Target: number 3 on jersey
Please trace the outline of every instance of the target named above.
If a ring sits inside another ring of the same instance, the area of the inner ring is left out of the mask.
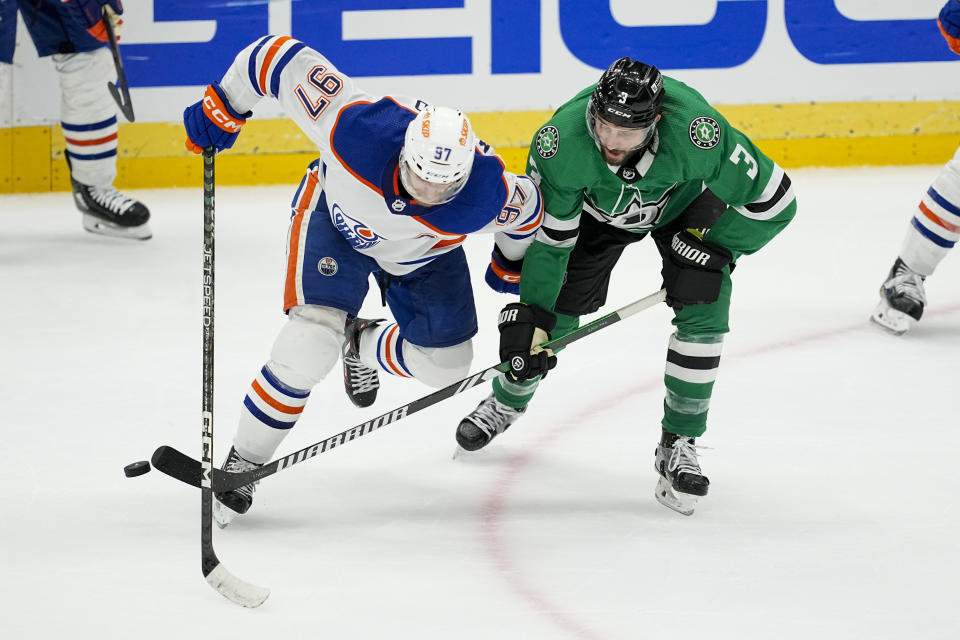
[[[738,143],[730,159],[733,164],[739,164],[741,157],[742,156],[747,167],[747,174],[749,178],[754,179],[756,178],[758,171],[758,165],[756,160],[742,145]]]
[[[302,84],[298,84],[295,90],[297,96],[304,108],[313,120],[317,120],[326,108],[330,102],[327,98],[331,98],[337,95],[342,88],[343,82],[337,75],[326,73],[325,66],[317,65],[309,72],[308,77],[309,84],[324,94],[317,101],[313,101],[307,93]]]

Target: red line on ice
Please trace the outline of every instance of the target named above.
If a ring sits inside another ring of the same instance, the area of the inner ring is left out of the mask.
[[[482,503],[479,524],[485,550],[500,575],[513,590],[534,609],[563,631],[573,637],[589,640],[601,640],[603,636],[581,623],[564,611],[564,607],[554,603],[535,586],[524,579],[522,569],[509,555],[501,529],[507,510],[507,499],[525,470],[535,458],[566,435],[589,422],[588,418],[611,408],[636,395],[662,390],[662,376],[635,384],[627,394],[621,389],[588,405],[576,414],[569,416],[562,427],[546,432],[524,450],[511,458],[491,485],[492,489]],[[838,327],[754,347],[742,352],[729,355],[744,358],[777,352],[847,334],[870,330],[884,331],[877,327],[871,327],[868,321],[842,327]],[[926,312],[924,319],[960,312],[960,304]],[[890,335],[891,340],[904,339]],[[735,366],[732,361],[726,366]]]

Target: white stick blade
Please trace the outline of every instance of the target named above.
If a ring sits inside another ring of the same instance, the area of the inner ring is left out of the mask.
[[[238,578],[232,574],[220,562],[206,577],[207,582],[222,595],[233,602],[242,606],[250,608],[258,607],[266,600],[270,593],[269,589],[250,584]]]

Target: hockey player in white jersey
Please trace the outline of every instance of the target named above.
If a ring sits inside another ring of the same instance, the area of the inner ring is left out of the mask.
[[[293,198],[283,305],[289,320],[274,341],[272,352],[247,391],[236,436],[223,468],[229,471],[245,471],[268,462],[303,411],[312,390],[342,356],[345,390],[353,403],[364,408],[376,400],[380,371],[440,388],[468,375],[472,354],[471,338],[477,331],[475,305],[462,242],[471,233],[493,233],[494,245],[485,280],[498,292],[518,293],[521,261],[543,219],[540,191],[532,179],[505,171],[502,160],[475,137],[468,118],[458,110],[432,106],[420,100],[367,94],[320,53],[289,37],[266,36],[242,50],[219,84],[208,85],[203,99],[184,110],[188,148],[197,152],[208,146],[220,150],[231,147],[254,106],[265,97],[275,98],[323,153],[309,168]],[[237,490],[216,494],[214,514],[221,527],[250,508],[254,484]],[[356,317],[367,293],[369,275],[375,275],[382,299],[392,312],[394,321],[368,320]]]
[[[0,0],[0,63],[12,64],[15,42],[18,7],[39,55],[52,58],[58,76],[61,93],[61,126],[65,141],[65,156],[69,165],[75,206],[81,211],[83,228],[93,233],[142,240],[150,238],[149,211],[142,203],[114,188],[113,183],[117,174],[118,125],[115,105],[107,87],[108,82],[116,79],[104,24],[103,7],[108,7],[108,14],[117,25],[124,8],[119,0]]]
[[[960,148],[945,165],[922,198],[911,221],[898,256],[880,290],[880,300],[871,317],[872,321],[892,333],[899,335],[905,333],[921,318],[926,302],[924,280],[933,273],[940,262],[960,239]],[[949,0],[943,7],[938,18],[940,29],[950,48],[960,55],[960,0]]]

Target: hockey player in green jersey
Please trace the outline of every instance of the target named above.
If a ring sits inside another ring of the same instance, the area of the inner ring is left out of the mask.
[[[511,361],[511,371],[494,380],[492,394],[458,424],[456,439],[464,450],[479,450],[524,414],[542,376],[557,363],[554,354],[537,348],[551,335],[560,337],[579,325],[579,317],[596,311],[605,303],[610,274],[625,247],[650,235],[663,260],[662,277],[676,328],[667,350],[661,439],[655,453],[655,468],[660,476],[655,495],[661,503],[685,515],[692,514],[697,498],[707,494],[709,481],[700,470],[694,440],[705,432],[709,405],[728,322],[731,293],[731,270],[740,256],[758,251],[789,223],[797,208],[789,177],[691,87],[661,74],[656,67],[622,57],[603,73],[597,85],[586,88],[562,106],[537,133],[530,147],[527,173],[540,183],[546,218],[522,263],[519,303],[508,304],[499,316],[501,361]]]

